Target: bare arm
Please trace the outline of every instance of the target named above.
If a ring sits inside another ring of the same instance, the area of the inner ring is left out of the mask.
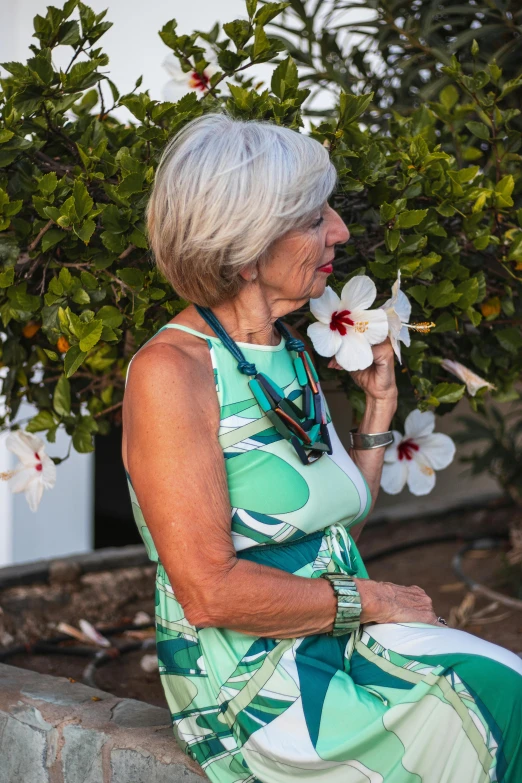
[[[125,394],[124,423],[126,431],[129,473],[161,561],[188,620],[197,627],[225,627],[258,636],[289,638],[326,632],[332,628],[337,602],[330,585],[323,579],[308,579],[237,558],[232,543],[230,528],[230,507],[223,454],[217,438],[219,414],[209,360],[208,365],[171,345],[160,343],[143,350],[133,361]]]
[[[198,627],[222,627],[257,636],[290,638],[328,632],[332,629],[336,610],[336,600],[330,585],[324,579],[309,579],[237,558],[230,533],[230,507],[223,454],[217,438],[219,415],[209,357],[196,357],[170,344],[158,343],[143,350],[133,362],[125,394],[124,417],[128,469],[141,507],[169,580],[189,622]],[[422,590],[357,579],[363,605],[362,622],[389,622],[393,619],[432,622],[434,617],[429,599]]]
[[[383,343],[373,347],[374,363],[368,369],[358,372],[352,373],[353,380],[366,392],[366,408],[358,428],[360,433],[375,433],[388,431],[397,406],[397,390],[394,371],[394,355],[389,339]],[[368,484],[372,498],[371,511],[376,501],[378,495],[384,458],[384,447],[370,450],[350,449],[350,455],[352,459],[363,474]],[[354,540],[358,539],[364,527],[364,521],[350,530]],[[333,358],[328,366],[342,369]]]

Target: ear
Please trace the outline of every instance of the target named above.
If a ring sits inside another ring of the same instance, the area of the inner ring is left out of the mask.
[[[258,274],[257,264],[251,264],[240,271],[240,276],[247,282],[253,282],[257,278]]]

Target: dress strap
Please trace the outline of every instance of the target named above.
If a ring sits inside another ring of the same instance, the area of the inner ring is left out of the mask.
[[[215,339],[210,336],[193,329],[193,328],[180,324],[171,323],[167,323],[161,328],[169,328],[178,329],[186,332],[206,340],[211,339]]]

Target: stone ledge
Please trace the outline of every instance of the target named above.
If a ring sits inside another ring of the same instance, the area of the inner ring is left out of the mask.
[[[0,663],[0,783],[179,783],[200,783],[205,776],[200,767],[185,755],[178,746],[173,735],[168,710],[130,699],[121,699],[113,695],[64,678],[45,675]]]

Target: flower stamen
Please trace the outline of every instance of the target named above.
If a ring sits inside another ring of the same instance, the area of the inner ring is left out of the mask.
[[[358,333],[362,334],[366,332],[368,330],[369,326],[369,322],[367,321],[359,321],[355,323],[355,331]]]
[[[337,331],[343,336],[347,334],[346,326],[354,326],[354,321],[350,318],[351,312],[348,310],[344,310],[340,311],[334,311],[331,316],[330,327],[331,331]]]
[[[429,322],[407,323],[402,322],[401,325],[411,330],[423,334],[427,334],[437,325],[433,322]]]
[[[398,459],[401,460],[405,459],[409,461],[413,460],[413,452],[419,451],[419,446],[411,439],[408,439],[401,441],[397,448],[398,454]]]

